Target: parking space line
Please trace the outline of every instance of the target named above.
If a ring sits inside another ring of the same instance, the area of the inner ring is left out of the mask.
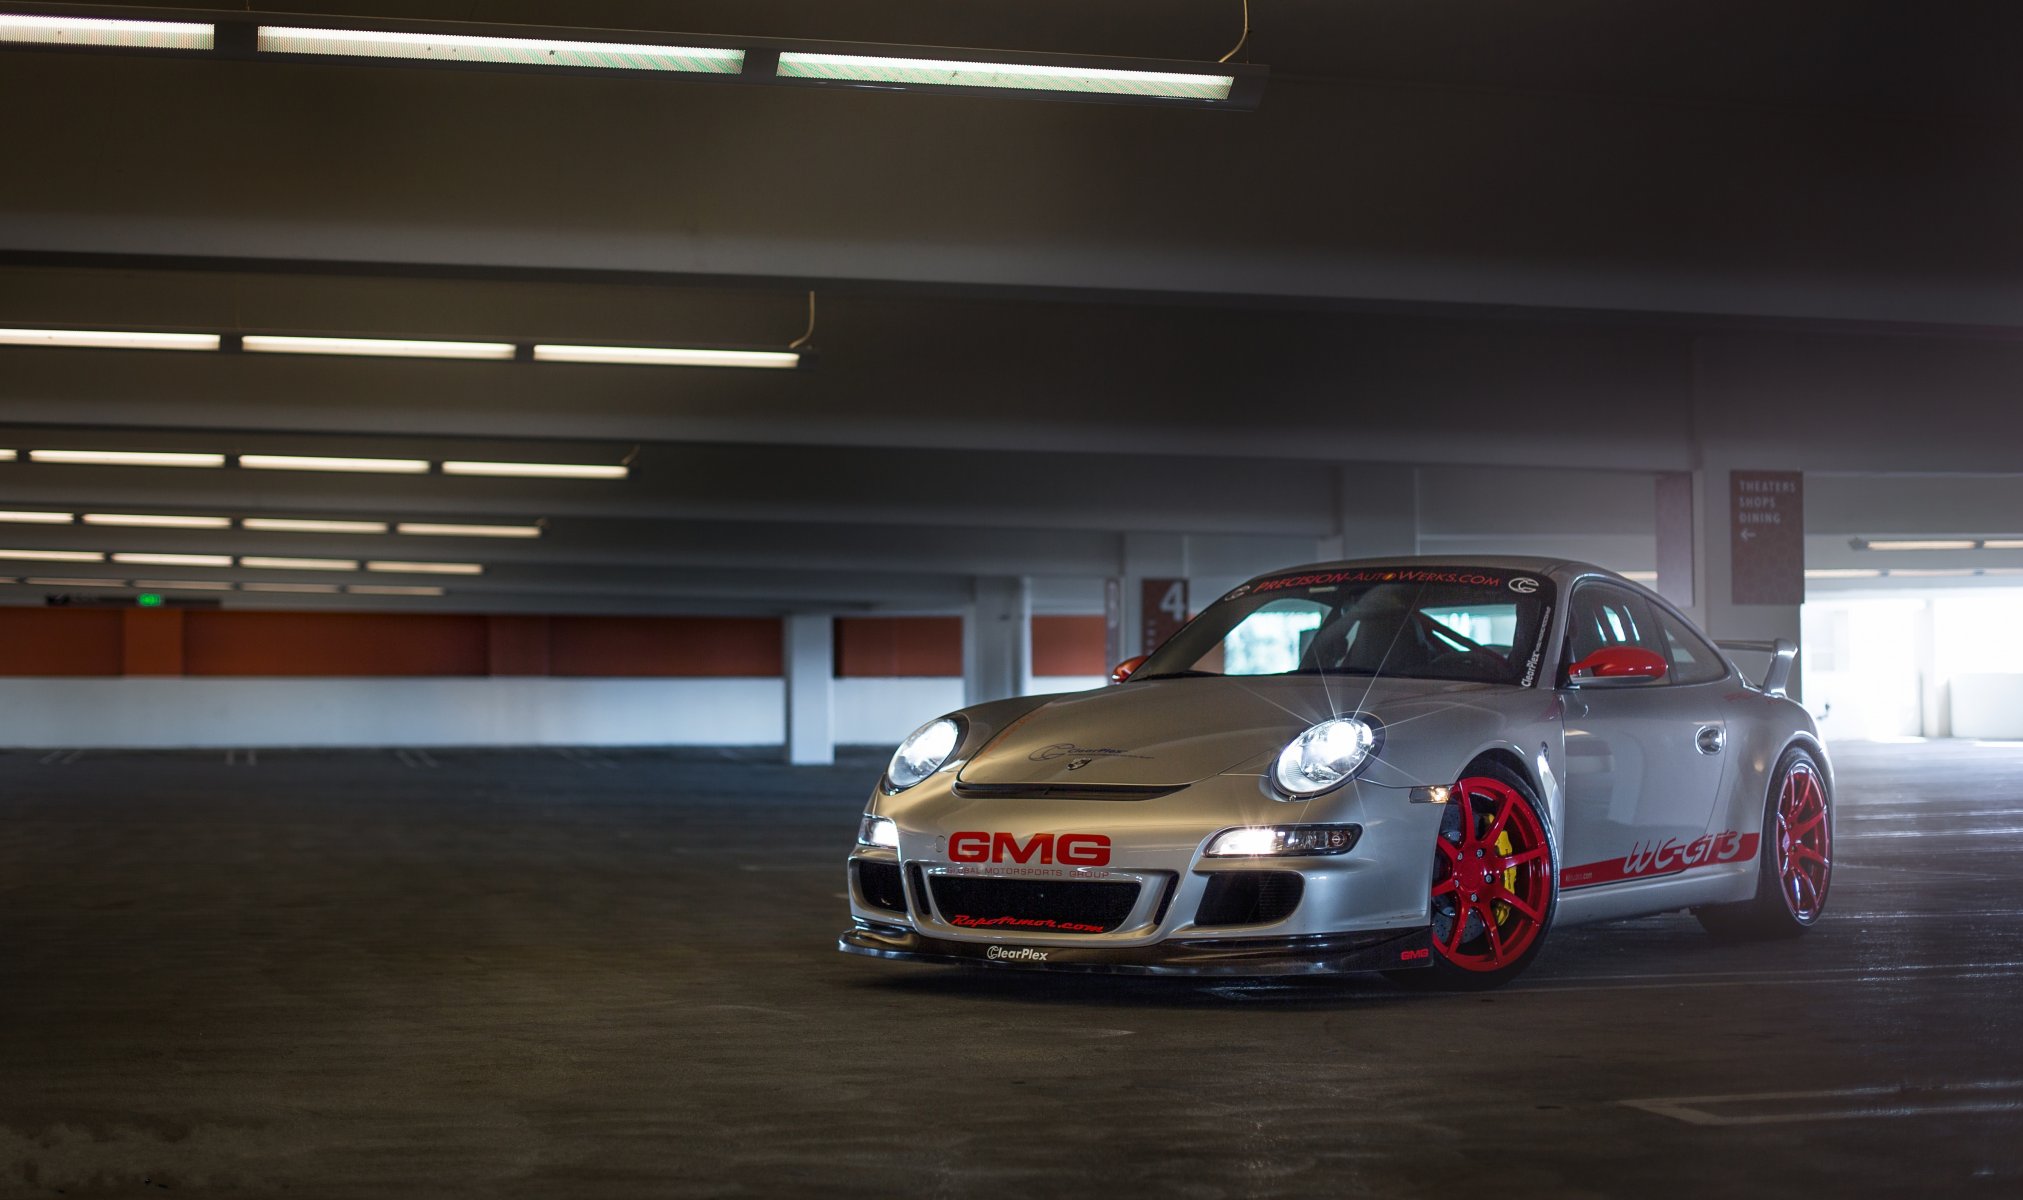
[[[1739,1126],[1938,1115],[2023,1111],[2023,1080],[1996,1080],[1928,1085],[1872,1086],[1797,1092],[1778,1092],[1624,1100],[1617,1103],[1696,1126]],[[1775,1111],[1721,1113],[1712,1108],[1774,1105]]]

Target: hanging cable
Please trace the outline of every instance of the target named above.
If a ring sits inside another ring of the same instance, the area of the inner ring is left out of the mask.
[[[1242,0],[1242,31],[1238,42],[1225,54],[1217,62],[1227,63],[1244,49],[1251,31],[1248,9],[1248,0]]]
[[[810,341],[815,330],[816,318],[816,299],[815,292],[812,288],[808,293],[808,323],[806,331],[798,338],[789,343],[788,350],[797,350]]]

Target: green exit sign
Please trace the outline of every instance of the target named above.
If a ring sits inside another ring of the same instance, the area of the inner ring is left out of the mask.
[[[138,604],[142,607],[152,608],[161,607],[164,603],[164,598],[160,593],[142,592],[137,597]]]

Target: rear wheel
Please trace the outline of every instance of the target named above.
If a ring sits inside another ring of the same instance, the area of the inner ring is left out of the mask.
[[[1798,937],[1821,917],[1832,877],[1831,800],[1826,780],[1813,756],[1795,746],[1781,758],[1767,800],[1759,848],[1757,891],[1753,900],[1730,905],[1705,906],[1694,913],[1708,932],[1727,939],[1752,940]]]
[[[1430,968],[1392,973],[1395,980],[1408,985],[1462,990],[1487,989],[1507,983],[1525,970],[1540,951],[1557,906],[1556,853],[1541,806],[1527,781],[1496,763],[1480,763],[1453,788],[1436,845],[1430,907],[1433,950]]]

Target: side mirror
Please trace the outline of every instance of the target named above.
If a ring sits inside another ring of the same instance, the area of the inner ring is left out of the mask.
[[[1109,681],[1112,685],[1124,683],[1147,659],[1148,655],[1139,655],[1125,660],[1117,665],[1109,675]]]
[[[1667,664],[1662,656],[1650,650],[1634,646],[1611,646],[1596,650],[1572,666],[1569,671],[1569,683],[1574,686],[1599,684],[1603,686],[1639,683],[1662,679],[1667,672]]]

